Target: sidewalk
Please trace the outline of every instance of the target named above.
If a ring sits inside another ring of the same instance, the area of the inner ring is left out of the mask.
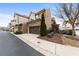
[[[63,56],[72,56],[70,55],[74,56],[78,56],[77,55],[79,56],[79,48],[68,46],[55,43],[50,42],[43,40],[42,40],[38,38],[37,39],[38,35],[34,34],[23,34],[19,35],[15,35],[27,44],[34,48],[34,49],[47,56],[56,56],[56,55],[60,56],[58,55]]]
[[[16,36],[26,43],[32,47],[36,50],[45,55],[50,56],[54,56],[55,54],[55,50],[54,52],[55,48],[51,45],[53,44],[54,45],[56,43],[51,43],[47,41],[42,40],[37,38],[39,36],[35,34],[22,34],[20,35],[16,35]],[[50,46],[52,47],[49,47]],[[48,47],[50,48],[47,48]],[[45,48],[46,48],[46,49],[45,50]]]

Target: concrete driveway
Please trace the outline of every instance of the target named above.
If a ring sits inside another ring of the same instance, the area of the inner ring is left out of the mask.
[[[42,56],[44,55],[35,50],[31,47],[22,41],[18,38],[8,32],[0,32],[0,56]]]

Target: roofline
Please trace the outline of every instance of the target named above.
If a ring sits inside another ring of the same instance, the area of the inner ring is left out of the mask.
[[[23,15],[22,15],[18,13],[14,13],[14,17],[16,15],[26,18],[30,19],[28,18],[30,17]]]
[[[45,11],[47,9],[43,9],[39,11],[34,14],[37,15]]]
[[[47,9],[51,9],[49,8],[45,8],[35,13],[35,15],[37,15],[41,13],[46,11]]]

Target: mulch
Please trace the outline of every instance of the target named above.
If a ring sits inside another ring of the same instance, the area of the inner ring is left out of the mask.
[[[78,47],[79,47],[79,45],[75,45],[75,43],[73,42],[77,42],[75,41],[79,42],[79,38],[78,41],[76,38],[69,35],[65,35],[64,37],[67,39],[68,38],[67,42],[66,40],[65,43],[63,42],[64,38],[63,38],[63,34],[54,34],[51,38],[47,36],[43,36],[37,37],[43,40],[50,41],[51,42],[58,43],[63,45],[67,44],[72,46],[73,43],[73,46]],[[72,42],[73,39],[74,41]],[[69,43],[68,41],[69,39]],[[71,41],[71,44],[70,42]]]
[[[46,40],[52,42],[59,43],[60,44],[64,44],[62,38],[61,39],[62,35],[60,34],[54,34],[51,38],[47,36],[43,36],[37,37],[44,40]]]

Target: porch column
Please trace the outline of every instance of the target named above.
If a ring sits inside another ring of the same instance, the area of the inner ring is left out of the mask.
[[[27,26],[27,33],[29,33],[29,26]]]

